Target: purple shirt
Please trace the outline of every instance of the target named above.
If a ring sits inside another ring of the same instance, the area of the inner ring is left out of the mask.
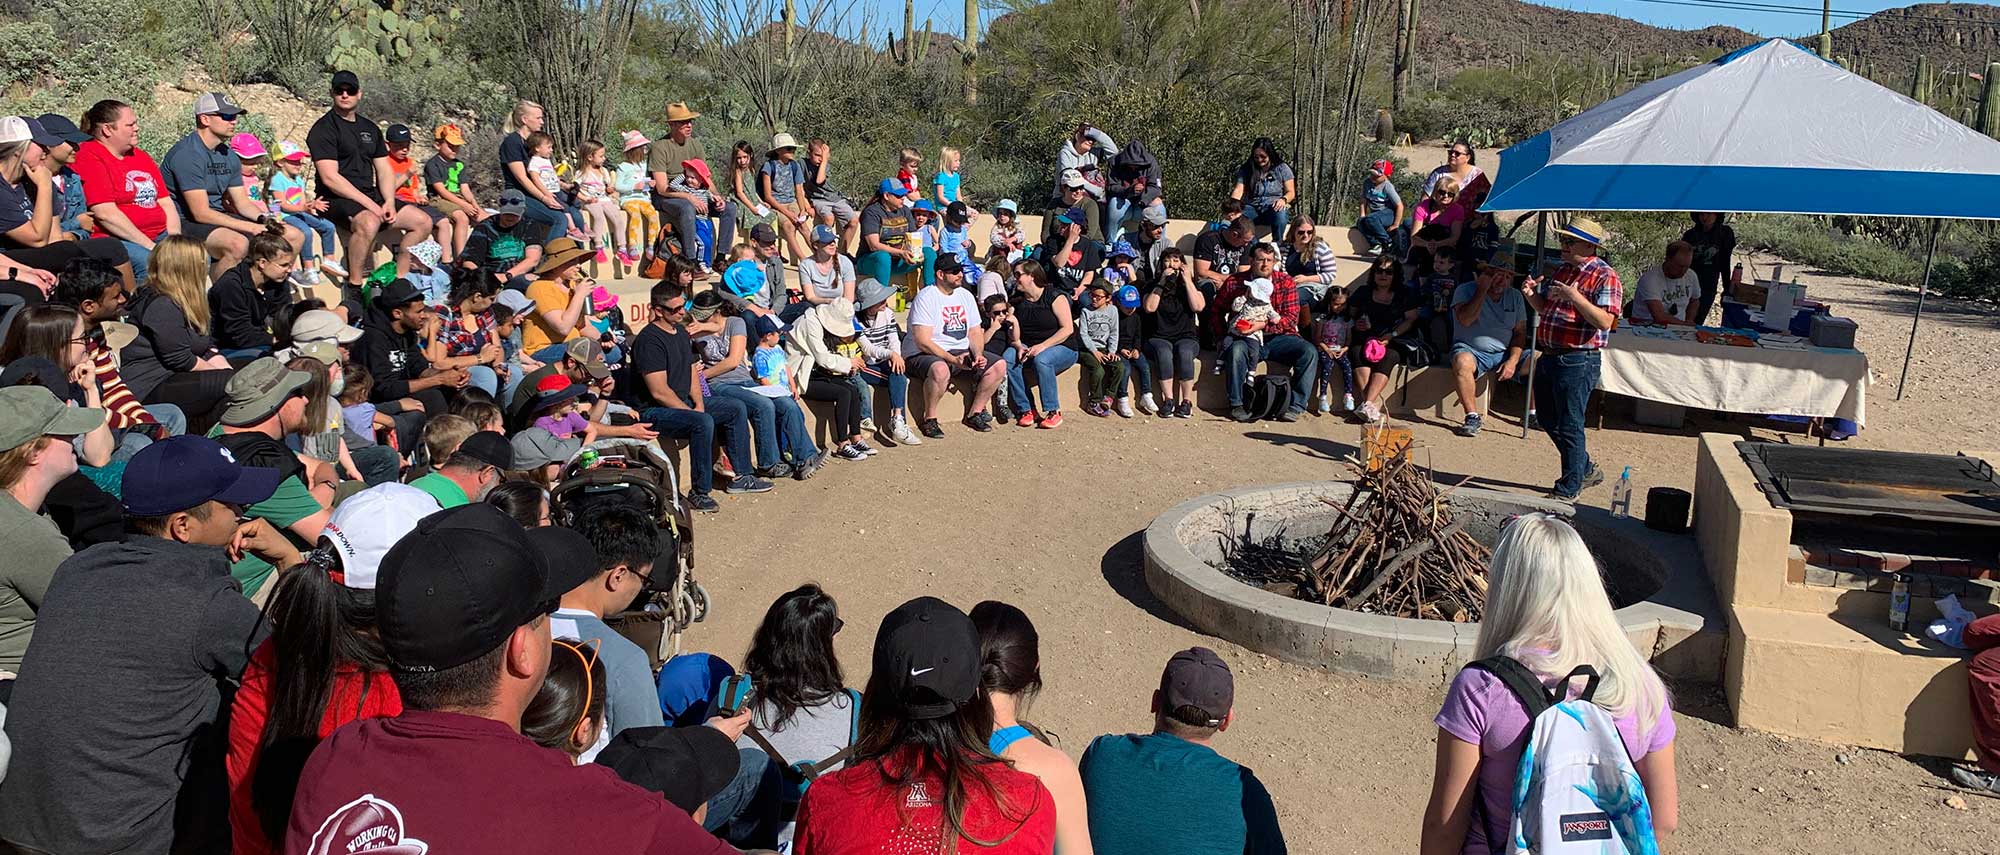
[[[1475,816],[1485,820],[1469,829],[1462,852],[1468,855],[1487,855],[1487,839],[1506,839],[1511,822],[1514,779],[1529,733],[1529,720],[1520,702],[1496,676],[1481,669],[1465,668],[1458,673],[1434,722],[1443,730],[1463,741],[1480,746],[1481,761],[1478,768],[1477,781],[1481,800]],[[1677,731],[1670,709],[1664,710],[1652,733],[1640,736],[1636,719],[1630,715],[1614,716],[1614,722],[1632,761],[1670,745]],[[1571,682],[1571,698],[1580,690],[1581,681]]]
[[[534,421],[534,426],[542,428],[558,438],[567,439],[585,432],[589,424],[588,419],[583,415],[574,411],[569,411],[560,416],[541,416]]]

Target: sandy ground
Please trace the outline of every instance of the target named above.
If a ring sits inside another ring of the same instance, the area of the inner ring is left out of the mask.
[[[1342,475],[1338,460],[1357,444],[1359,428],[1328,418],[1244,426],[1205,413],[1190,421],[1092,419],[1070,406],[1070,423],[1056,432],[1006,427],[984,437],[947,421],[949,436],[858,463],[835,463],[810,483],[786,482],[769,495],[722,498],[723,513],[700,519],[700,576],[716,605],[712,617],[689,635],[688,646],[740,661],[755,623],[772,598],[805,580],[819,581],[839,599],[850,629],[838,642],[850,685],[864,684],[874,629],[884,612],[912,596],[934,594],[965,608],[990,597],[1016,603],[1034,618],[1041,633],[1047,688],[1030,718],[1054,730],[1073,757],[1097,734],[1146,729],[1148,698],[1166,656],[1191,644],[1215,647],[1237,672],[1237,724],[1220,739],[1218,750],[1256,769],[1273,791],[1294,852],[1367,853],[1414,850],[1431,776],[1435,714],[1443,689],[1353,678],[1283,663],[1192,630],[1145,591],[1137,535],[1157,513],[1187,498],[1228,487]],[[1993,853],[2000,850],[2000,801],[1965,794],[1966,811],[1943,803],[1953,793],[1930,761],[1731,729],[1718,697],[1694,690],[1677,697],[1682,830],[1670,849],[1681,852]],[[1911,450],[2000,447],[2000,433],[1974,402],[1990,400],[1981,382],[1994,374],[2000,331],[1993,309],[1934,304],[1927,312],[1905,400],[1892,400],[1914,293],[1807,274],[1810,292],[1860,321],[1860,344],[1877,365],[1867,428],[1852,445]],[[1557,475],[1553,448],[1544,437],[1519,438],[1520,394],[1503,391],[1488,431],[1471,440],[1454,437],[1441,423],[1415,422],[1415,432],[1440,472],[1474,475],[1482,485],[1540,493]],[[1630,403],[1613,400],[1604,429],[1591,433],[1593,452],[1606,468],[1634,464],[1640,492],[1656,483],[1691,488],[1696,431],[1715,430],[1796,442],[1806,439],[1740,420],[1701,415],[1681,433],[1635,428],[1629,421]],[[1604,505],[1609,490],[1598,487],[1584,501]]]

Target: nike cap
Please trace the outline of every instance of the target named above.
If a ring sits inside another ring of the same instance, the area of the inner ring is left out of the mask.
[[[873,670],[907,718],[932,719],[949,716],[976,697],[980,676],[980,642],[978,632],[969,615],[934,597],[922,597],[903,604],[885,616],[877,634],[873,654]]]

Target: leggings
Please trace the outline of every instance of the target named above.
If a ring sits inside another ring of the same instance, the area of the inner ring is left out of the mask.
[[[809,380],[801,396],[810,400],[834,402],[835,411],[834,434],[836,439],[843,442],[861,433],[860,422],[860,395],[853,384],[843,377],[830,377],[815,373]]]
[[[166,403],[178,406],[186,416],[187,430],[190,434],[203,435],[218,422],[227,405],[226,384],[233,375],[233,370],[210,369],[174,373],[155,386],[143,399],[143,403],[152,404]]]
[[[592,222],[591,232],[598,238],[600,246],[616,246],[619,251],[624,251],[629,244],[625,241],[628,231],[628,225],[625,212],[614,198],[601,197],[585,204],[581,207]]]
[[[657,210],[650,201],[641,199],[633,199],[622,202],[622,208],[626,215],[625,247],[628,251],[650,248],[657,239],[660,228],[660,218]]]
[[[1198,341],[1194,338],[1167,339],[1156,337],[1146,340],[1146,352],[1150,359],[1154,375],[1162,380],[1193,380],[1196,374],[1197,366]]]

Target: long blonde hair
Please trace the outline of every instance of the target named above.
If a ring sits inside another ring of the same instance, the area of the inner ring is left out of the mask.
[[[1591,665],[1602,678],[1593,700],[1617,716],[1633,715],[1642,734],[1650,734],[1661,717],[1667,714],[1669,697],[1662,681],[1620,628],[1596,562],[1578,533],[1566,521],[1538,512],[1522,516],[1505,527],[1491,559],[1486,607],[1475,648],[1474,658],[1507,655],[1544,677],[1564,675],[1579,665]]]
[[[148,265],[149,284],[181,309],[191,327],[199,334],[208,334],[210,313],[207,297],[209,281],[209,255],[203,242],[184,235],[171,235],[160,240],[153,249]]]

